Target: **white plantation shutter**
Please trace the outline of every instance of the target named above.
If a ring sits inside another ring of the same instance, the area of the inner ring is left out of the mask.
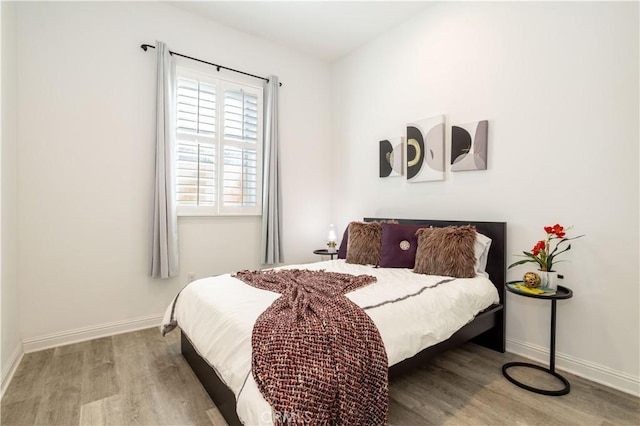
[[[243,141],[255,144],[257,140],[258,116],[257,95],[249,93],[242,89],[237,90],[227,89],[224,93],[224,106],[225,110],[224,123],[224,133],[225,139]]]
[[[177,154],[176,190],[178,207],[185,206],[195,207],[204,206],[216,206],[216,141],[215,137],[216,121],[216,86],[211,82],[203,81],[195,76],[184,76],[179,74],[177,81],[177,136],[176,140]]]
[[[247,86],[216,79],[208,75],[198,74],[179,68],[177,82],[177,179],[176,190],[179,215],[212,215],[261,214],[262,88]]]
[[[178,110],[177,126],[178,130],[187,133],[196,133],[206,135],[215,135],[215,127],[216,91],[214,85],[186,78],[178,78],[177,93]]]
[[[225,207],[240,208],[250,208],[258,205],[258,192],[257,177],[261,169],[257,159],[262,145],[258,143],[258,130],[261,124],[261,118],[258,108],[258,95],[242,88],[227,87],[224,91],[224,148],[223,177],[224,181],[223,200]]]
[[[182,141],[178,140],[177,145],[178,154],[177,167],[177,199],[179,205],[199,206],[202,205],[214,206],[216,193],[215,188],[216,177],[215,152],[215,147],[206,143],[198,142]]]
[[[244,149],[226,146],[224,150],[224,206],[237,207],[255,206],[257,202],[257,154],[255,149]]]

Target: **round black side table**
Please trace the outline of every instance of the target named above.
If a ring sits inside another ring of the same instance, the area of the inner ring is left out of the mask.
[[[570,385],[568,380],[555,371],[555,351],[556,329],[556,301],[562,299],[570,299],[573,295],[572,290],[566,287],[558,286],[556,294],[552,295],[538,295],[521,292],[508,286],[508,284],[515,284],[520,281],[514,281],[506,284],[505,286],[508,291],[519,296],[550,300],[552,304],[551,309],[550,344],[550,357],[549,368],[538,365],[522,362],[510,362],[503,365],[502,370],[504,377],[514,384],[526,390],[540,394],[552,396],[558,396],[570,393]],[[510,376],[507,370],[512,367],[521,367],[532,368],[543,371],[554,376],[564,384],[563,388],[559,390],[549,390],[536,388],[525,384],[517,380]]]
[[[313,253],[319,255],[330,256],[331,260],[338,254],[337,251],[329,252],[329,250],[325,249],[316,249],[318,250],[314,250]]]

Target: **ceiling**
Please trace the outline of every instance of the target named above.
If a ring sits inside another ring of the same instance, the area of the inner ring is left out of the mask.
[[[428,6],[429,2],[421,1],[199,1],[189,2],[169,2],[177,8],[214,20],[222,24],[312,56],[328,62],[333,62],[390,29],[397,26]]]

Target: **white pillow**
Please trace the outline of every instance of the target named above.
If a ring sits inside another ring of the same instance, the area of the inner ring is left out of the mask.
[[[475,269],[477,274],[488,278],[489,277],[485,270],[487,262],[489,249],[491,244],[492,240],[486,236],[476,231],[476,238],[474,244],[474,253],[476,258]]]

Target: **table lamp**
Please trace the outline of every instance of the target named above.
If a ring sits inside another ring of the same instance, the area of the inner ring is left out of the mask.
[[[334,225],[330,223],[329,227],[327,239],[328,252],[331,253],[335,253],[336,251],[336,242],[337,238]]]

